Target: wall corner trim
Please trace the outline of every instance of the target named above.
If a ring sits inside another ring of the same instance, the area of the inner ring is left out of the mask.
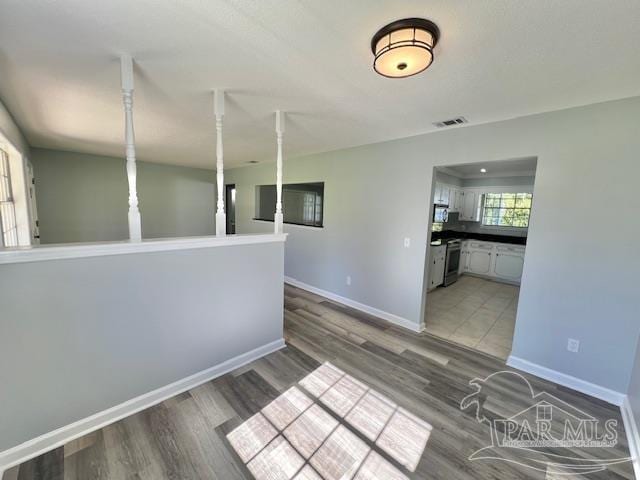
[[[284,337],[232,358],[214,366],[147,393],[126,401],[120,404],[37,437],[0,453],[0,479],[4,471],[71,441],[159,403],[165,400],[232,371],[262,357],[285,347]]]
[[[638,423],[637,423],[627,395],[625,395],[621,408],[621,412],[629,448],[630,454],[632,458],[635,477],[640,479],[640,436],[638,432]]]
[[[285,276],[285,283],[324,297],[377,317],[378,317],[395,325],[409,330],[416,333],[421,333],[425,327],[424,323],[417,324],[409,320],[391,313],[378,309],[328,291],[318,288],[295,279],[291,277]]]
[[[541,378],[594,397],[619,407],[622,406],[626,395],[621,393],[557,371],[514,356],[510,355],[506,363],[510,367],[517,369]]]

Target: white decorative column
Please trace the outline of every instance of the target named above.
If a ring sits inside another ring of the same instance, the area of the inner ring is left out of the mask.
[[[226,236],[226,219],[224,201],[224,173],[223,154],[222,127],[224,112],[225,95],[224,90],[215,89],[214,92],[214,111],[216,122],[216,147],[217,197],[216,226],[216,236]]]
[[[125,140],[126,166],[129,190],[129,209],[128,214],[129,236],[131,241],[140,241],[142,237],[141,232],[141,217],[138,206],[137,187],[137,176],[135,146],[135,139],[133,121],[133,92],[134,88],[133,67],[133,61],[130,55],[123,55],[121,58],[121,83],[125,115]]]
[[[276,209],[274,219],[275,226],[274,230],[276,234],[283,233],[283,223],[282,200],[283,167],[282,148],[283,140],[283,136],[285,129],[285,120],[283,111],[278,110],[276,113],[276,126],[277,148],[276,177],[276,188],[277,192]]]

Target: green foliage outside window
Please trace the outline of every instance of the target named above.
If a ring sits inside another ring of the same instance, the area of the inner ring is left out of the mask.
[[[484,195],[484,200],[482,221],[483,225],[522,228],[528,228],[532,202],[532,195],[528,193],[488,193]]]

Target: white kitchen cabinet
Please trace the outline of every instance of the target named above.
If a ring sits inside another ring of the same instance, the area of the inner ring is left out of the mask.
[[[429,289],[432,289],[444,283],[444,275],[446,255],[446,245],[440,245],[438,246],[431,246],[430,251],[429,280]]]
[[[441,203],[447,205],[449,205],[450,201],[450,187],[447,185],[442,185],[441,192]]]
[[[495,259],[493,269],[493,275],[498,278],[510,281],[520,282],[523,270],[524,260],[524,248],[516,246],[511,247],[504,245],[498,245],[495,249]]]
[[[455,205],[455,201],[456,189],[455,187],[449,187],[448,206],[448,213],[457,212]]]
[[[456,193],[456,208],[458,212],[462,212],[464,205],[464,190],[462,189],[458,189]]]
[[[452,213],[460,212],[462,208],[463,204],[463,189],[453,186],[449,188],[449,212]]]
[[[470,221],[478,221],[477,214],[477,210],[479,198],[480,195],[474,191],[470,190],[464,190],[462,209],[459,216],[459,220]]]
[[[435,187],[433,202],[436,204],[446,205],[450,205],[451,199],[450,194],[451,186],[438,182],[436,182]]]
[[[435,183],[435,188],[433,198],[433,203],[435,204],[439,204],[442,202],[440,202],[442,191],[442,184],[438,182]]]
[[[440,182],[436,182],[434,192],[433,201],[435,204],[448,205],[448,212],[459,212],[461,221],[463,218],[463,214],[465,207],[465,197],[468,204],[466,214],[467,220],[475,220],[477,205],[477,201],[479,194],[474,190],[468,190],[458,186],[445,184]]]
[[[466,270],[468,270],[468,259],[469,257],[468,252],[468,248],[469,242],[463,241],[461,244],[460,258],[459,265],[458,274],[461,275]]]
[[[471,240],[467,240],[462,243],[459,274],[467,273],[484,277],[512,283],[519,284],[521,279],[523,269],[525,250],[525,246],[500,243]]]
[[[491,273],[492,252],[484,250],[470,249],[468,256],[468,271],[475,274],[482,275],[490,275]]]

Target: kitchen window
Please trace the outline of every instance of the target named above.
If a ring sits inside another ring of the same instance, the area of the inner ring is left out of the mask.
[[[5,247],[13,247],[18,246],[18,234],[14,199],[12,193],[11,180],[9,166],[9,160],[7,152],[0,149],[0,224],[2,232],[2,245]]]
[[[324,185],[322,181],[312,183],[290,184],[283,185],[282,198],[283,219],[284,223],[317,227],[323,227]],[[256,220],[274,221],[276,202],[276,185],[258,185],[256,189]]]
[[[484,195],[482,213],[482,225],[487,226],[492,226],[518,228],[528,228],[532,202],[532,194],[528,193],[488,193]]]

